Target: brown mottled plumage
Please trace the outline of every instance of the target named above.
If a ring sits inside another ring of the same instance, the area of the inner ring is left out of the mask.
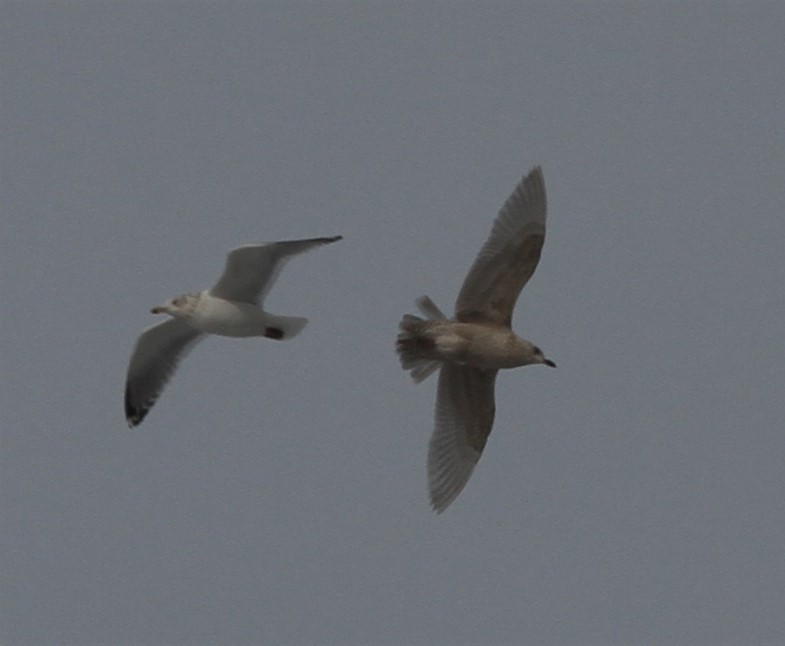
[[[403,317],[397,341],[397,348],[403,369],[410,370],[413,380],[420,382],[438,369],[439,375],[434,432],[430,441],[428,457],[428,479],[431,504],[438,513],[446,509],[465,486],[481,454],[491,430],[495,414],[494,387],[498,370],[533,364],[555,365],[532,343],[516,335],[511,329],[512,313],[520,291],[532,276],[539,260],[545,236],[546,197],[542,170],[536,166],[518,185],[497,216],[490,235],[480,251],[464,282],[456,303],[454,319],[449,320],[429,298],[423,297],[416,301],[426,319],[408,314]]]

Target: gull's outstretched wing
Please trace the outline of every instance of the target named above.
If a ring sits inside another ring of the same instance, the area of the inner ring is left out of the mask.
[[[497,370],[484,370],[445,362],[439,374],[434,431],[430,440],[427,466],[430,500],[435,511],[441,514],[458,495],[467,483],[484,447],[492,427],[495,413],[494,392]]]
[[[534,272],[540,257],[545,235],[546,207],[546,195],[543,176],[540,167],[535,167],[518,185],[497,216],[490,235],[478,255],[466,278],[456,303],[456,319],[463,322],[487,322],[510,327],[513,308],[520,292]]]
[[[234,249],[228,254],[224,272],[216,284],[208,292],[213,296],[227,300],[238,301],[253,304],[260,304],[273,285],[284,264],[291,256],[305,252],[315,247],[341,240],[342,236],[275,242],[257,245],[247,245]]]
[[[125,392],[125,413],[130,428],[140,424],[159,396],[168,381],[176,369],[179,362],[204,334],[198,331],[179,320],[173,318],[146,329],[139,338],[132,354],[128,369]]]

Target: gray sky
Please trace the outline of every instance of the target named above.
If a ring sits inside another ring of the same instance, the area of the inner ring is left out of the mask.
[[[115,644],[785,644],[785,433],[785,343],[785,129],[785,6],[781,3],[77,3],[5,2],[2,11],[2,330],[2,643],[14,645]],[[496,425],[474,476],[456,502],[440,517],[428,510],[424,465],[433,412],[435,379],[416,386],[399,367],[393,348],[398,320],[423,293],[448,310],[501,205],[523,174],[541,163],[549,196],[549,228],[540,267],[519,301],[513,325],[560,365],[507,371],[498,380]],[[125,369],[136,336],[156,319],[148,310],[170,296],[207,287],[219,276],[227,250],[242,243],[337,234],[345,240],[291,261],[267,302],[270,311],[310,317],[309,327],[291,343],[211,338],[192,353],[139,430],[127,430],[121,409]]]

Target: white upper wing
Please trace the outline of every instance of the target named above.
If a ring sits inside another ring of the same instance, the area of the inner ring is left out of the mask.
[[[435,511],[442,512],[458,495],[467,483],[480,456],[492,428],[495,412],[494,389],[497,370],[484,370],[444,362],[439,375],[434,431],[430,440],[427,465],[430,500]]]
[[[463,322],[489,322],[511,327],[512,312],[520,291],[533,274],[539,260],[545,234],[546,208],[546,196],[543,176],[540,167],[535,167],[518,185],[498,214],[489,237],[481,249],[465,280],[456,303],[456,319]]]
[[[315,247],[340,240],[342,236],[275,242],[264,244],[242,246],[233,250],[228,255],[224,271],[218,282],[208,291],[211,295],[222,299],[256,304],[260,304],[273,285],[284,264],[291,256],[305,252]]]

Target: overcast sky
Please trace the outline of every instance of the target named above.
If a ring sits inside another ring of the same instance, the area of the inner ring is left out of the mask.
[[[785,6],[781,2],[603,3],[256,3],[20,2],[2,3],[2,381],[2,641],[7,645],[496,644],[785,644],[785,126]],[[439,517],[427,506],[425,458],[433,421],[435,378],[415,386],[393,354],[398,320],[423,293],[448,310],[499,209],[524,173],[542,164],[549,198],[548,230],[540,266],[519,300],[513,325],[560,366],[510,370],[498,376],[496,425],[472,479],[454,504]],[[157,320],[148,310],[172,295],[208,288],[221,272],[227,250],[244,243],[340,234],[346,239],[292,260],[266,303],[271,312],[309,317],[309,326],[292,342],[211,338],[194,350],[140,428],[128,430],[121,407],[127,361],[138,334]]]

